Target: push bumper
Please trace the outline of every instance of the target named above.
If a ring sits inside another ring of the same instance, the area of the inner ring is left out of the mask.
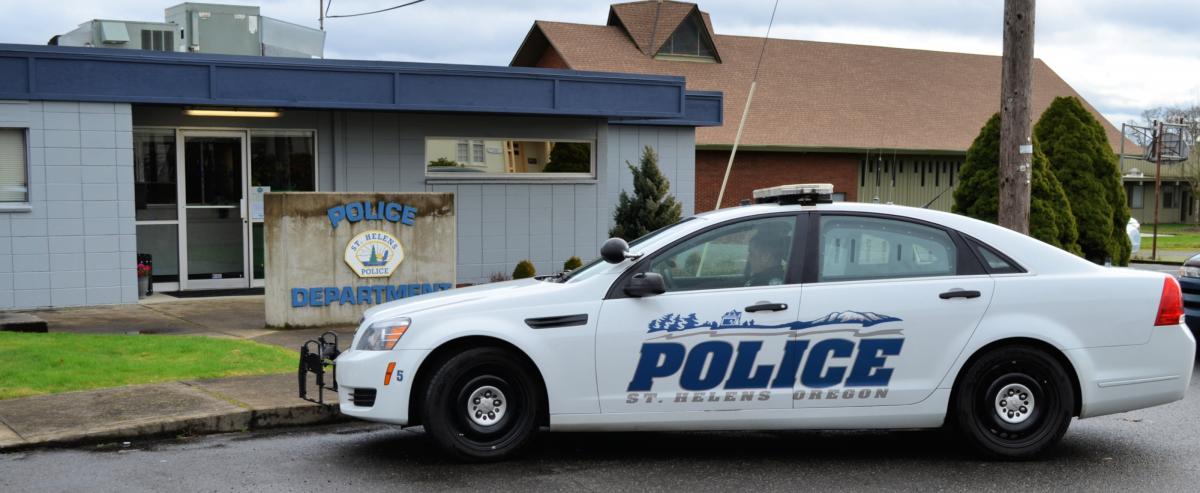
[[[1067,351],[1067,356],[1075,366],[1080,379],[1081,401],[1081,418],[1124,412],[1169,403],[1182,399],[1189,385],[1195,361],[1196,342],[1190,330],[1183,324],[1174,326],[1156,327],[1148,343],[1139,345],[1076,349]]]
[[[341,413],[364,420],[403,425],[407,424],[411,386],[419,364],[430,351],[422,350],[360,351],[352,350],[341,354],[336,361],[338,393]]]

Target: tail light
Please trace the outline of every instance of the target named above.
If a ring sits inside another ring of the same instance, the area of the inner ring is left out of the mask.
[[[1184,314],[1181,288],[1177,280],[1172,276],[1168,276],[1164,280],[1159,306],[1155,323],[1156,326],[1160,326],[1179,325]]]

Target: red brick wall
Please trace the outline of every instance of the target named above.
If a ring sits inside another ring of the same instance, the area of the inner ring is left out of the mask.
[[[751,199],[753,189],[798,183],[833,183],[835,192],[846,192],[847,201],[857,201],[859,158],[855,155],[818,153],[739,151],[736,158],[723,201],[724,206],[735,206],[743,199]],[[712,210],[716,202],[729,156],[729,151],[697,150],[696,155],[696,186],[695,209],[697,213]]]
[[[562,69],[568,69],[570,68],[565,61],[553,46],[548,46],[542,54],[536,64],[536,67]]]

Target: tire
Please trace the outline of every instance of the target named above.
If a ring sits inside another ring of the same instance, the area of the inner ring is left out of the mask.
[[[973,362],[962,375],[954,390],[952,418],[957,429],[979,453],[990,458],[1018,460],[1035,458],[1057,443],[1068,429],[1073,415],[1075,392],[1072,382],[1063,366],[1054,357],[1042,350],[1025,346],[1009,346],[990,351]]]
[[[509,351],[499,348],[484,347],[466,350],[449,358],[432,375],[425,390],[423,405],[424,426],[427,432],[438,446],[447,453],[461,460],[473,462],[499,460],[513,455],[527,443],[537,428],[541,392],[532,368]]]

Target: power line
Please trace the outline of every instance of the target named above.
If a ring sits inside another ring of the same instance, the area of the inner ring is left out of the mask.
[[[362,12],[353,14],[333,15],[326,15],[326,18],[345,18],[363,16],[385,12],[397,9],[415,4],[424,2],[426,0],[415,0],[403,4],[397,5],[387,8],[366,12]],[[328,12],[328,7],[325,11]],[[332,0],[329,1],[332,3]]]

